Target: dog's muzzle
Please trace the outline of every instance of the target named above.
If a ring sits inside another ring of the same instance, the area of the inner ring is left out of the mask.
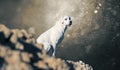
[[[72,21],[71,20],[69,26],[73,25],[72,24]]]

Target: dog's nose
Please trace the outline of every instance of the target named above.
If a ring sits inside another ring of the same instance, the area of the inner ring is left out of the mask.
[[[72,21],[71,20],[69,26],[73,25],[72,24]]]

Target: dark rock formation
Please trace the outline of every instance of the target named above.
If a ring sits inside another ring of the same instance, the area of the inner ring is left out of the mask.
[[[66,60],[66,61],[59,58],[56,58],[48,56],[44,50],[42,44],[38,44],[36,43],[34,38],[32,34],[29,34],[26,30],[22,29],[10,29],[1,24],[0,25],[0,70],[93,70],[92,67],[87,64],[83,63],[82,61],[76,62]]]

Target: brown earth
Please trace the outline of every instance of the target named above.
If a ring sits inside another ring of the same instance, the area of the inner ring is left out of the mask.
[[[1,24],[0,25],[0,70],[93,70],[93,68],[87,64],[83,63],[85,62],[80,61],[76,62],[67,60],[63,60],[59,58],[55,58],[47,55],[43,48],[42,44],[37,44],[34,38],[33,34],[31,34],[25,30],[23,29],[10,29],[5,26]]]

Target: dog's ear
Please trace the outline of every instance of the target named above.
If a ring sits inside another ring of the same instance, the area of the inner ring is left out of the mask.
[[[61,16],[60,20],[62,24],[64,24],[63,17]]]

